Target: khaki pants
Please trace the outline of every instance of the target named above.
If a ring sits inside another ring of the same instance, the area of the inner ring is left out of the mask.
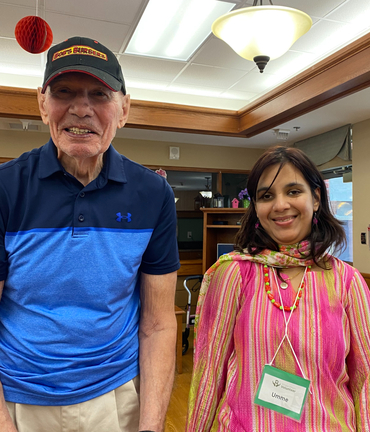
[[[65,406],[44,406],[20,404],[7,402],[7,406],[14,424],[19,432],[137,432],[139,423],[139,375],[132,380],[112,391],[101,396],[85,402],[73,405]]]

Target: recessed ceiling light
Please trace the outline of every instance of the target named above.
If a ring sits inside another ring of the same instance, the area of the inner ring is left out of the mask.
[[[150,0],[132,37],[125,52],[125,53],[169,59],[186,61],[210,34],[213,21],[222,15],[228,12],[234,7],[236,3],[227,2],[212,0]]]

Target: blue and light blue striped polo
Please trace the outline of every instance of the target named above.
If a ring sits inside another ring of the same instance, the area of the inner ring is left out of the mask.
[[[0,305],[0,376],[6,400],[13,402],[40,405],[63,405],[79,403],[101,395],[132,379],[139,371],[138,357],[139,283],[140,273],[165,274],[178,270],[179,264],[176,237],[176,215],[173,192],[165,179],[148,169],[127,159],[110,146],[105,155],[104,166],[99,176],[85,187],[64,170],[57,158],[54,144],[51,139],[45,146],[24,154],[17,159],[0,166],[0,280],[6,280]]]

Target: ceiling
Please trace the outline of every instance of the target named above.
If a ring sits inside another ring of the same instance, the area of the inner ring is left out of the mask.
[[[235,110],[241,109],[298,73],[370,31],[370,0],[275,0],[276,5],[297,8],[309,14],[314,22],[311,30],[294,44],[286,54],[268,64],[264,73],[260,74],[254,63],[241,58],[226,44],[211,34],[187,61],[175,61],[125,54],[125,49],[149,0],[107,0],[103,1],[85,0],[9,0],[0,2],[0,86],[35,88],[41,85],[46,54],[33,55],[26,52],[19,46],[14,37],[14,27],[23,16],[37,14],[47,21],[53,31],[55,43],[77,34],[97,39],[110,48],[117,56],[122,66],[128,90],[132,99]],[[277,127],[288,131],[287,144],[343,125],[364,120],[369,117],[370,90],[366,89]],[[142,130],[129,128],[119,131],[119,136],[130,138],[201,144],[249,147],[266,147],[279,142],[271,130],[250,138],[225,137],[169,132]],[[253,0],[234,0],[237,8],[251,5]],[[1,119],[0,128],[10,128],[9,121]],[[42,131],[41,125],[34,121]]]

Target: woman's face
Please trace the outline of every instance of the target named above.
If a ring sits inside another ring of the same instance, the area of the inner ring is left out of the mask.
[[[279,244],[288,245],[297,243],[307,237],[311,232],[313,213],[319,208],[320,192],[319,188],[316,190],[317,198],[312,195],[309,185],[299,170],[289,163],[282,166],[282,169],[269,190],[269,188],[274,179],[279,168],[279,164],[274,165],[266,169],[262,174],[258,183],[256,198],[256,210],[260,223],[273,240]]]

